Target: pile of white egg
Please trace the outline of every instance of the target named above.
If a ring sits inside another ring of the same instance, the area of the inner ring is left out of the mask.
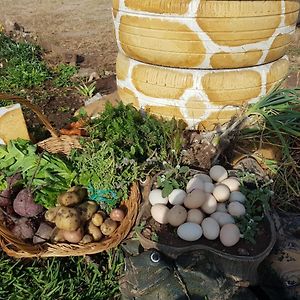
[[[177,235],[182,239],[186,241],[195,241],[201,238],[202,234],[207,240],[214,240],[219,237],[222,244],[227,247],[234,246],[240,240],[240,233],[239,229],[235,224],[234,217],[239,217],[244,215],[246,211],[243,204],[247,198],[239,191],[240,187],[240,181],[235,177],[229,177],[227,170],[223,167],[219,165],[215,165],[209,170],[209,175],[203,174],[197,174],[189,180],[185,191],[181,189],[174,189],[168,197],[162,198],[162,190],[158,189],[153,189],[149,195],[149,200],[151,204],[151,214],[154,220],[161,224],[169,224],[174,227],[177,227]]]

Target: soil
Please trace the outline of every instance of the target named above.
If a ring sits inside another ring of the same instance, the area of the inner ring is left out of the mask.
[[[7,31],[16,29],[16,25],[21,30],[33,36],[37,43],[43,47],[47,52],[46,59],[51,63],[56,64],[64,62],[74,55],[79,55],[81,62],[80,66],[83,68],[93,68],[100,72],[106,70],[111,71],[115,71],[115,61],[117,50],[113,29],[113,24],[111,10],[111,0],[53,0],[49,1],[31,0],[2,0],[1,5],[0,24],[2,23]]]
[[[52,86],[50,82],[47,82],[44,87],[26,91],[26,97],[31,100],[31,102],[37,105],[38,107],[44,114],[50,122],[53,127],[58,131],[63,128],[74,119],[74,113],[83,106],[86,99],[86,97],[81,96],[74,87],[62,88],[56,88]],[[45,127],[42,124],[35,113],[25,108],[23,108],[26,123],[32,139],[35,142],[42,140],[49,137],[49,133]],[[101,78],[96,81],[96,88],[95,92],[98,92],[102,95],[113,93],[116,89],[115,76],[108,76],[110,77]]]

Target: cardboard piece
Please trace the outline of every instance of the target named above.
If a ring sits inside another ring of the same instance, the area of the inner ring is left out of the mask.
[[[24,117],[21,108],[20,104],[15,104],[13,105],[4,107],[0,107],[0,144],[7,144],[11,140],[15,139],[20,138],[28,140],[30,139]]]
[[[98,100],[94,102],[83,107],[76,111],[75,115],[78,115],[79,111],[82,109],[86,112],[89,117],[95,117],[103,112],[105,108],[105,104],[108,102],[112,104],[112,105],[116,105],[120,100],[117,92],[113,92],[113,93],[104,96]]]

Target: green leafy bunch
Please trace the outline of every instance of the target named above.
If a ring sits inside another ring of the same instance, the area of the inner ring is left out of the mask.
[[[133,160],[130,160],[124,157],[119,157],[115,154],[115,150],[107,142],[96,140],[89,141],[84,141],[82,150],[74,150],[71,154],[71,160],[74,167],[77,171],[78,176],[77,180],[79,184],[87,187],[91,187],[97,191],[111,191],[117,194],[116,202],[111,204],[108,202],[103,202],[99,205],[105,210],[108,211],[119,204],[121,200],[127,199],[129,195],[129,191],[131,184],[138,178],[138,169],[137,162]]]
[[[175,189],[185,189],[188,181],[191,177],[192,176],[189,176],[190,169],[188,168],[190,167],[177,165],[174,169],[172,166],[168,166],[168,168],[162,175],[158,176],[157,181],[158,187],[163,189],[162,190],[162,196],[165,197],[169,196],[171,192]]]
[[[7,92],[17,89],[28,88],[41,85],[43,82],[51,77],[50,71],[42,60],[41,54],[41,50],[38,46],[25,42],[15,42],[0,32],[0,62],[4,65],[0,70],[0,91]]]
[[[182,141],[181,135],[183,128],[176,120],[159,120],[154,117],[147,114],[143,114],[137,110],[131,105],[125,105],[121,103],[114,107],[108,103],[102,115],[93,121],[88,130],[91,137],[105,141],[110,144],[115,151],[116,155],[125,157],[129,159],[134,159],[140,164],[150,157],[156,156],[159,161],[168,160],[180,153]]]
[[[0,173],[0,192],[1,192],[7,188],[7,186],[6,177],[4,175]]]
[[[44,152],[40,154],[37,154],[37,147],[30,142],[24,140],[18,139],[9,142],[7,146],[0,146],[0,173],[6,177],[19,173],[22,174],[23,184],[32,190],[34,194],[35,201],[47,208],[55,206],[58,195],[70,188],[75,178],[76,174],[72,169],[70,163],[55,155]]]
[[[255,245],[255,237],[260,223],[264,218],[266,213],[270,208],[269,203],[272,193],[268,188],[264,187],[259,187],[252,189],[242,186],[240,191],[246,196],[246,200],[244,204],[246,210],[246,214],[242,217],[236,218],[237,224],[244,239]]]

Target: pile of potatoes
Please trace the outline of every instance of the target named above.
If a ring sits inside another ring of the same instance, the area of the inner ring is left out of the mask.
[[[247,200],[245,196],[239,191],[240,187],[240,181],[235,177],[230,177],[226,169],[219,165],[211,167],[209,174],[197,174],[188,181],[186,190],[178,189],[174,189],[168,197],[162,197],[162,190],[158,189],[153,189],[149,195],[149,200],[151,204],[151,214],[154,220],[161,224],[169,224],[174,227],[177,227],[177,235],[182,239],[186,241],[195,241],[199,239],[203,236],[207,239],[212,240],[219,238],[222,244],[227,247],[231,247],[238,243],[241,235],[238,226],[235,225],[235,218],[243,216],[246,212],[244,204]]]
[[[99,210],[99,206],[94,201],[85,201],[87,198],[87,190],[79,187],[72,187],[72,188],[58,197],[58,206],[50,209],[45,214],[45,220],[50,223],[43,222],[40,227],[43,226],[42,233],[38,231],[39,237],[41,237],[41,241],[50,240],[53,242],[64,242],[86,244],[92,242],[98,242],[105,236],[111,236],[125,217],[124,211],[120,209],[113,209],[108,218],[103,211]],[[56,227],[50,226],[54,223]]]

